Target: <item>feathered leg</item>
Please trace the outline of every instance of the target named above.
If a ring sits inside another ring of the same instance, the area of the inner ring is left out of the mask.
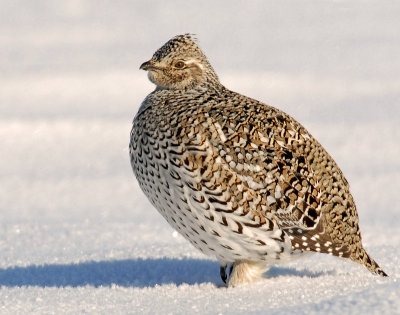
[[[237,261],[233,264],[233,268],[228,281],[228,286],[235,286],[243,284],[250,283],[254,282],[262,278],[262,274],[266,272],[270,268],[265,265],[265,262],[241,261]]]

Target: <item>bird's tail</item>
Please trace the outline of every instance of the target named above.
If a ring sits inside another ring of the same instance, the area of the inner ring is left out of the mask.
[[[354,253],[350,256],[351,259],[365,266],[371,273],[386,277],[388,276],[382,269],[375,261],[372,257],[371,258],[367,252],[366,252],[364,248],[361,248],[361,251]]]

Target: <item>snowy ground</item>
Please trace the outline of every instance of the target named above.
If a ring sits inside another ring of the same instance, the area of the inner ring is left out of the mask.
[[[1,1],[0,9],[0,314],[40,314],[219,313],[318,314],[322,313],[351,314],[361,313],[400,314],[400,217],[399,213],[400,161],[400,41],[398,37],[400,5],[391,1],[361,2],[330,1],[306,2],[250,2],[222,1],[212,6],[212,2],[201,2],[197,7],[181,0],[172,4],[114,1],[107,4],[94,1]],[[141,193],[130,169],[127,146],[132,119],[141,101],[153,89],[145,74],[137,69],[164,42],[172,36],[184,32],[197,32],[201,44],[226,86],[280,108],[297,118],[327,149],[339,164],[349,181],[358,206],[365,247],[391,277],[384,279],[373,276],[357,264],[323,255],[317,255],[270,269],[267,280],[250,286],[231,289],[221,288],[217,262],[200,254],[172,230]]]

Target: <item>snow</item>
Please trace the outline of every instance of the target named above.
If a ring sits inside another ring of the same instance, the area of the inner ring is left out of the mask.
[[[400,4],[389,1],[251,2],[230,1],[190,3],[186,1],[164,2],[28,1],[1,1],[0,8],[0,221],[0,314],[76,314],[187,313],[352,314],[400,314],[400,237],[399,228],[400,146],[400,42],[398,38]],[[336,160],[349,181],[357,204],[365,248],[391,277],[387,278],[373,277],[363,267],[345,260],[317,254],[272,268],[264,281],[246,287],[224,288],[220,279],[218,262],[204,256],[173,231],[141,193],[130,168],[127,145],[132,120],[141,102],[153,87],[139,67],[161,44],[174,35],[194,31],[225,86],[280,108],[300,121],[325,147]]]

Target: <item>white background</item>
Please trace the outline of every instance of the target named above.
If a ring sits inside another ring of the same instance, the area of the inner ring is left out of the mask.
[[[387,314],[400,313],[400,234],[399,230],[400,144],[400,3],[395,1],[131,1],[3,1],[0,7],[0,314],[41,314],[84,313],[107,314],[152,313],[257,313],[280,314],[294,313]],[[218,262],[201,254],[173,231],[145,198],[134,179],[129,163],[128,146],[131,122],[142,100],[154,88],[138,65],[150,58],[156,49],[173,36],[187,32],[197,34],[201,46],[225,85],[229,88],[277,107],[295,117],[318,139],[338,163],[349,181],[357,204],[365,248],[391,277],[384,279],[372,276],[362,266],[321,254],[271,269],[266,280],[250,286],[231,289],[220,288]]]

